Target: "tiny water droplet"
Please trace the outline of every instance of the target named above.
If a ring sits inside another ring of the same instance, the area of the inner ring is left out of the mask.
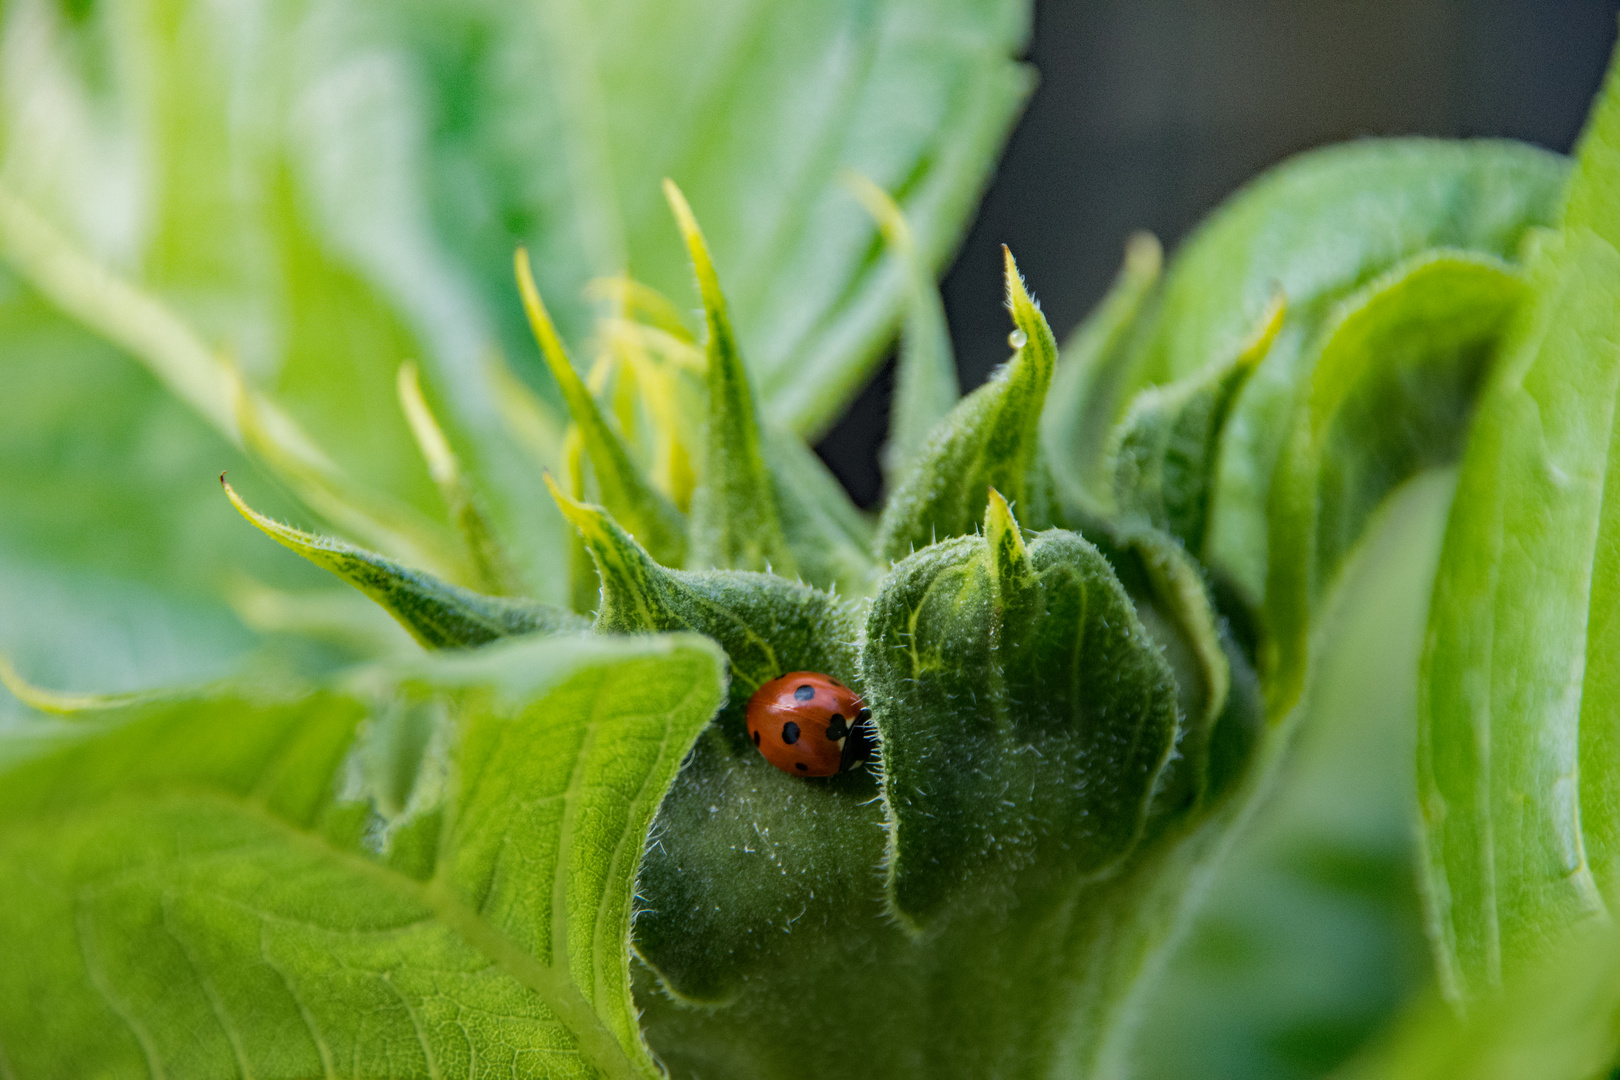
[[[1015,329],[1008,335],[1008,344],[1014,349],[1022,348],[1027,343],[1027,335],[1020,329]]]

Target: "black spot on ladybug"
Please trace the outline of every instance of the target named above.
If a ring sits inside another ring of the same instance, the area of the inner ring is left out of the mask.
[[[800,762],[796,762],[795,767],[800,771],[808,771],[807,767],[804,763]]]
[[[844,738],[848,733],[845,718],[840,714],[834,713],[830,719],[826,734],[827,739],[831,741],[837,741]]]
[[[808,684],[798,686],[795,690],[794,696],[797,701],[808,701],[814,698],[815,692],[814,687]]]
[[[799,725],[793,721],[788,721],[783,725],[781,736],[784,743],[788,745],[793,745],[798,741],[801,733]]]
[[[756,729],[752,734],[753,743],[757,747],[760,745],[761,739],[760,733]]]

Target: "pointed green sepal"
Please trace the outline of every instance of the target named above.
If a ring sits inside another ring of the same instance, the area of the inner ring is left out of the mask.
[[[1025,543],[1007,502],[987,492],[986,534],[958,537],[924,549],[897,565],[869,609],[862,672],[882,741],[886,795],[892,819],[888,883],[894,910],[912,926],[928,926],[958,904],[1039,902],[1037,896],[1072,895],[1073,887],[1119,863],[1136,845],[1177,730],[1177,690],[1171,668],[1138,619],[1129,598],[1100,551],[1074,533],[1053,530]]]
[[[1033,568],[1021,529],[1004,497],[992,487],[988,493],[984,532],[990,553],[991,582],[998,607],[1003,608],[1009,601],[1015,601],[1026,593],[1033,580]]]
[[[483,590],[494,595],[511,595],[522,590],[519,578],[510,558],[500,543],[483,507],[475,495],[456,455],[424,396],[417,366],[407,361],[398,371],[396,388],[402,409],[433,479],[448,507],[452,523],[461,537],[471,565]]]
[[[1121,517],[1138,520],[1177,537],[1192,554],[1201,554],[1208,527],[1209,509],[1220,437],[1233,403],[1252,372],[1269,350],[1284,322],[1286,299],[1277,293],[1234,358],[1211,371],[1140,393],[1118,430],[1112,455],[1114,499]]]
[[[785,539],[764,455],[756,400],[705,240],[683,195],[672,181],[664,181],[664,191],[690,254],[704,308],[707,330],[707,362],[708,416],[702,472],[692,499],[691,546],[687,562],[691,569],[771,570],[789,577],[797,571],[796,561]]]
[[[526,249],[519,248],[514,257],[515,272],[528,320],[549,369],[577,425],[586,455],[590,458],[602,504],[664,565],[680,566],[686,558],[686,525],[682,514],[641,474],[618,432],[603,413],[573,365],[534,282]]]
[[[477,594],[329,537],[313,535],[275,521],[251,509],[221,476],[221,483],[232,504],[253,525],[279,543],[350,584],[389,612],[420,644],[429,649],[472,647],[502,638],[534,633],[561,633],[584,629],[586,624],[576,616],[545,605]]]
[[[880,556],[894,561],[937,541],[966,533],[977,527],[985,510],[988,488],[997,488],[1036,528],[1048,524],[1046,507],[1049,483],[1039,468],[1039,420],[1058,354],[1055,339],[1043,315],[1030,297],[1009,251],[1005,256],[1008,305],[1022,342],[1012,360],[985,385],[960,402],[936,428],[889,502],[880,521],[876,546]]]
[[[773,575],[731,571],[679,571],[664,569],[602,508],[570,499],[547,475],[546,482],[563,515],[577,528],[597,567],[603,585],[595,625],[597,632],[617,634],[693,630],[716,639],[730,654],[734,681],[746,693],[792,669],[781,655],[784,651],[798,656],[825,651],[837,658],[843,672],[853,674],[853,645],[829,642],[854,642],[854,628],[835,597]],[[826,638],[829,644],[812,648],[809,643]]]

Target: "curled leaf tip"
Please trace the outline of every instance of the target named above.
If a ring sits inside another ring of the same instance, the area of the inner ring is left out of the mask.
[[[1267,304],[1240,348],[1238,361],[1241,366],[1251,368],[1264,358],[1281,329],[1287,313],[1287,297],[1279,284],[1274,284]]]
[[[1021,570],[1027,565],[1029,557],[1020,527],[1007,500],[994,486],[988,487],[988,498],[984,523],[984,535],[1001,578]]]
[[[606,516],[605,511],[574,498],[563,491],[550,474],[546,472],[543,477],[549,491],[564,517],[583,535],[589,539],[600,531],[601,519]]]
[[[20,674],[7,656],[0,654],[0,684],[22,703],[37,711],[57,715],[69,715],[92,711],[117,708],[151,699],[155,694],[148,692],[135,692],[100,694],[63,691],[44,688],[30,682]]]
[[[1157,237],[1152,233],[1144,230],[1131,233],[1126,242],[1123,264],[1126,274],[1132,277],[1145,276],[1157,277],[1162,267],[1163,259],[1163,248]]]

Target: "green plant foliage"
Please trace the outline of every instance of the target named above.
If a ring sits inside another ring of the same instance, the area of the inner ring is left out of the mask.
[[[665,565],[681,565],[686,555],[686,522],[672,503],[653,487],[633,461],[619,434],[611,426],[572,363],[535,286],[526,252],[520,249],[516,257],[516,276],[530,324],[547,364],[579,432],[583,447],[592,464],[594,477],[603,504]]]
[[[1178,539],[1189,552],[1203,554],[1215,463],[1226,418],[1239,391],[1269,349],[1281,326],[1286,305],[1279,295],[1261,317],[1255,331],[1229,364],[1142,393],[1118,428],[1117,443],[1110,454],[1114,464],[1114,501],[1118,513],[1127,520],[1138,519]]]
[[[250,523],[280,544],[352,585],[392,615],[420,645],[430,649],[475,647],[503,638],[539,632],[553,633],[585,629],[586,622],[571,613],[542,604],[474,593],[337,540],[310,534],[272,520],[251,509],[221,477],[229,500]]]
[[[1247,382],[1229,416],[1217,470],[1206,562],[1257,606],[1264,597],[1267,561],[1267,505],[1272,477],[1303,380],[1309,376],[1310,346],[1341,300],[1394,265],[1429,249],[1445,248],[1515,259],[1528,228],[1550,223],[1567,170],[1563,160],[1521,145],[1486,141],[1453,143],[1425,140],[1370,140],[1301,155],[1256,181],[1216,212],[1179,251],[1164,280],[1156,309],[1125,362],[1119,408],[1123,410],[1141,387],[1172,382],[1229,361],[1279,289],[1287,299],[1287,317],[1268,353]]]
[[[0,256],[27,284],[3,289],[30,314],[5,330],[6,378],[108,388],[43,415],[39,393],[7,394],[0,405],[7,480],[20,488],[0,514],[13,540],[11,597],[41,594],[90,565],[112,575],[107,585],[174,612],[165,652],[78,627],[61,638],[87,681],[218,671],[256,643],[219,597],[220,584],[245,571],[281,586],[311,583],[254,555],[205,480],[245,463],[124,365],[137,358],[231,442],[237,438],[227,368],[310,437],[301,448],[347,472],[344,491],[303,507],[348,539],[467,587],[491,587],[457,566],[453,531],[439,528],[437,559],[386,543],[360,512],[384,503],[420,524],[444,511],[391,391],[400,362],[414,356],[465,478],[517,574],[512,593],[566,604],[570,581],[556,570],[571,535],[538,485],[538,466],[560,471],[561,402],[534,348],[508,271],[515,239],[530,248],[565,339],[579,345],[589,330],[586,283],[630,271],[688,305],[691,275],[656,188],[666,174],[684,183],[706,220],[719,264],[748,286],[731,304],[774,422],[804,432],[829,424],[878,358],[904,299],[902,274],[872,254],[874,228],[839,180],[851,168],[896,191],[926,265],[937,268],[953,249],[1030,81],[1016,61],[1030,21],[1024,0],[927,0],[739,5],[639,0],[607,10],[551,2],[515,7],[442,2],[279,5],[256,3],[228,18],[196,0],[161,0],[140,6],[46,2],[7,11],[0,155],[7,168]],[[14,208],[47,225],[90,265],[18,242]],[[26,508],[64,504],[70,487],[85,510],[80,528]],[[158,306],[109,302],[105,270]],[[118,345],[101,347],[75,323]],[[520,378],[490,359],[507,355]],[[527,379],[540,393],[517,402]]]
[[[1609,87],[1573,172],[1556,156],[1501,142],[1369,141],[1289,161],[1230,200],[1177,254],[1161,281],[1158,243],[1133,238],[1114,289],[1063,352],[1007,253],[1011,360],[959,401],[934,276],[1027,80],[1013,61],[1029,12],[1015,0],[483,6],[323,1],[225,25],[187,0],[141,6],[22,4],[4,22],[0,291],[0,448],[40,474],[0,473],[0,673],[16,696],[0,735],[0,1075],[368,1075],[723,1078],[1293,1076],[1333,1069],[1415,980],[1349,959],[1320,929],[1366,921],[1355,940],[1392,951],[1417,900],[1391,869],[1404,854],[1402,756],[1427,582],[1437,580],[1417,697],[1427,903],[1446,995],[1482,1016],[1536,988],[1540,965],[1606,910],[1620,845],[1613,704],[1615,555],[1608,466],[1620,380],[1620,95]],[[746,734],[751,695],[788,671],[824,672],[863,696],[879,753],[850,771],[813,779],[776,768]],[[826,427],[904,322],[888,501],[873,524],[803,441]],[[229,508],[171,497],[224,465],[262,472],[321,536],[231,501],[256,528],[371,599],[422,645],[364,624],[339,596],[217,527]],[[1565,1072],[1612,1057],[1612,983],[1583,965]],[[1464,1058],[1486,1073],[1511,1058],[1430,1022],[1390,1048],[1396,1076]],[[154,672],[217,681],[197,691],[106,675],[137,649],[110,617],[176,633]],[[1209,978],[1225,930],[1265,925],[1294,935],[1236,955],[1233,981]],[[1231,1027],[1179,1058],[1148,1014]],[[1286,990],[1313,963],[1346,984],[1328,1000]],[[153,534],[124,551],[98,534],[133,520]],[[1534,1001],[1518,1031],[1534,1046],[1550,1013]],[[1202,985],[1225,998],[1199,1014],[1179,995]],[[83,636],[85,679],[60,678]]]
[[[1456,1002],[1485,996],[1554,947],[1574,925],[1607,911],[1603,893],[1615,880],[1617,774],[1613,726],[1612,593],[1614,581],[1611,447],[1620,382],[1620,325],[1612,299],[1620,285],[1620,237],[1611,208],[1620,176],[1611,150],[1620,128],[1620,88],[1610,76],[1583,144],[1559,231],[1541,239],[1528,271],[1530,296],[1509,333],[1468,444],[1436,589],[1420,701],[1419,768],[1430,914],[1444,990]]]
[[[438,784],[424,763],[401,818],[380,833],[378,812],[346,778],[366,729],[367,700],[331,689],[282,698],[226,690],[108,714],[7,750],[0,818],[0,877],[17,907],[0,932],[8,962],[0,971],[0,1016],[9,1067],[26,1075],[127,1074],[214,1075],[226,1069],[308,1076],[350,1068],[360,1073],[654,1076],[630,999],[626,945],[639,844],[659,800],[723,692],[716,648],[690,636],[624,642],[530,641],[376,673],[401,692],[444,700],[455,722],[444,731]]]
[[[982,519],[989,489],[994,487],[1019,508],[1034,528],[1051,524],[1049,478],[1038,466],[1039,419],[1057,358],[1057,347],[1049,326],[1028,293],[1010,252],[1005,253],[1007,300],[1021,342],[1011,360],[987,384],[968,396],[936,427],[915,457],[908,473],[888,499],[879,523],[876,549],[881,557],[894,562],[934,543],[972,531]]]
[[[896,202],[876,184],[852,174],[850,181],[854,193],[880,226],[884,239],[901,262],[907,278],[908,304],[896,367],[894,392],[890,412],[890,434],[883,452],[883,467],[886,481],[891,488],[896,486],[936,425],[948,414],[961,395],[943,302],[933,276],[916,245],[910,227]]]
[[[1107,442],[1124,407],[1131,340],[1149,310],[1162,267],[1163,255],[1159,241],[1150,234],[1138,233],[1127,242],[1123,264],[1106,296],[1065,343],[1053,379],[1049,403],[1042,413],[1042,440],[1059,494],[1067,503],[1094,509],[1105,507],[1112,492],[1112,477],[1107,474]]]
[[[968,895],[974,904],[1003,889],[1007,906],[1035,891],[1102,873],[1129,853],[1141,834],[1154,788],[1177,733],[1175,684],[1168,666],[1136,620],[1132,606],[1103,557],[1077,535],[1052,531],[1026,545],[1004,499],[992,489],[983,534],[936,545],[898,564],[873,603],[866,631],[864,683],[873,695],[884,755],[885,797],[893,817],[889,870],[896,911],[921,928]]]
[[[1283,700],[1300,692],[1305,675],[1311,612],[1374,513],[1396,486],[1425,469],[1457,460],[1494,348],[1523,294],[1523,282],[1500,260],[1441,251],[1422,255],[1387,272],[1342,303],[1315,351],[1290,440],[1283,450],[1271,491],[1272,558],[1267,586],[1267,614],[1277,652],[1271,690]]]
[[[706,380],[709,401],[703,476],[693,496],[693,542],[690,563],[695,569],[717,568],[776,571],[791,576],[797,568],[784,540],[764,456],[754,393],[732,329],[726,304],[703,237],[687,203],[673,183],[666,181],[665,190],[691,255],[704,308],[707,329]]]
[[[1132,1058],[1133,1074],[1145,1080],[1314,1080],[1385,1026],[1406,997],[1432,984],[1414,865],[1415,780],[1411,769],[1418,675],[1429,597],[1455,481],[1454,470],[1435,470],[1401,487],[1380,513],[1314,617],[1311,685],[1287,768],[1278,776],[1265,808],[1235,839],[1232,851],[1215,869],[1205,898],[1159,981],[1147,993]]]

